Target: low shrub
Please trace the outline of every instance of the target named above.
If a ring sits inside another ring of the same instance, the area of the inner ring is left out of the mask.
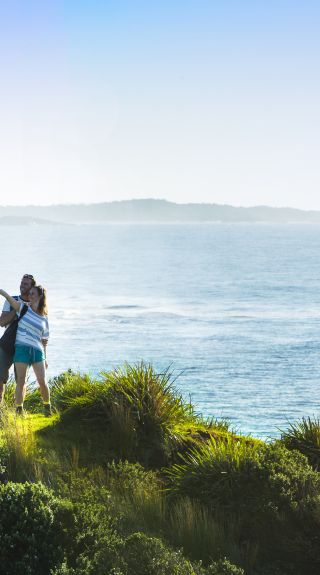
[[[122,538],[117,531],[117,524],[121,519],[110,513],[111,500],[109,491],[103,486],[97,487],[94,477],[90,476],[86,479],[84,471],[79,476],[70,473],[70,480],[64,491],[64,497],[69,496],[73,506],[73,522],[68,531],[68,537],[65,548],[65,566],[60,568],[69,573],[74,573],[78,575],[104,575],[115,565],[119,563],[119,549],[122,543]]]
[[[181,551],[175,551],[164,545],[160,539],[153,537],[149,537],[142,533],[134,533],[124,541],[122,556],[126,566],[121,567],[126,575],[244,575],[243,569],[237,567],[225,559],[211,564],[208,568],[204,568],[200,563],[192,563],[183,557]]]
[[[158,476],[154,471],[144,469],[140,463],[131,463],[127,461],[121,461],[117,462],[113,461],[108,464],[106,470],[106,481],[107,485],[113,494],[118,494],[121,496],[140,492],[145,496],[152,495],[162,489],[162,486]]]
[[[62,561],[63,555],[62,551],[64,524],[71,508],[66,503],[55,498],[52,492],[40,484],[20,483],[8,483],[0,486],[0,562],[2,575],[46,575]]]
[[[149,537],[142,533],[134,533],[124,541],[122,552],[123,564],[121,568],[125,575],[202,575],[203,571],[201,567],[198,568],[185,559],[180,551],[174,551],[165,546],[161,540],[153,537]]]
[[[76,373],[69,369],[68,371],[64,372],[50,380],[49,384],[51,396],[51,400],[54,405],[61,413],[71,407],[76,399],[84,396],[89,393],[94,382],[87,374],[81,375],[80,373]]]
[[[320,561],[319,547],[315,545],[320,526],[319,504],[320,484],[320,476],[312,470],[304,456],[295,451],[291,452],[281,445],[251,447],[230,440],[224,443],[213,440],[183,456],[181,464],[172,466],[167,472],[170,482],[169,489],[173,495],[188,496],[208,506],[214,511],[239,518],[239,548],[252,548],[250,562],[243,554],[242,563],[247,569],[267,561],[283,560],[287,564],[294,560],[297,566],[300,556],[308,566],[303,573],[312,573]],[[252,553],[256,547],[256,554]]]

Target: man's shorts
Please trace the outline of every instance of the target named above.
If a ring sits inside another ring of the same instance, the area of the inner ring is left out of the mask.
[[[29,365],[33,365],[35,363],[39,363],[45,361],[45,357],[44,352],[38,349],[34,348],[30,346],[20,345],[16,345],[14,357],[13,359],[14,363],[20,362],[21,363],[25,363]]]
[[[13,362],[13,355],[9,354],[4,350],[0,347],[0,383],[7,383],[9,376],[9,370]]]

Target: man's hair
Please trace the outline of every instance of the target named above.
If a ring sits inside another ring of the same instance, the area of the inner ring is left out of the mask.
[[[29,274],[24,274],[23,277],[24,278],[30,279],[31,281],[32,287],[36,286],[36,281],[33,275]]]

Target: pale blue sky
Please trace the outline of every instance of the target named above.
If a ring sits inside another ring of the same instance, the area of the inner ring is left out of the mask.
[[[97,202],[144,197],[164,198],[178,202],[212,202],[239,205],[289,205],[306,209],[320,209],[320,181],[319,158],[320,147],[319,78],[320,44],[319,29],[320,3],[308,1],[210,0],[185,1],[29,0],[0,0],[0,62],[2,73],[0,97],[0,204]]]

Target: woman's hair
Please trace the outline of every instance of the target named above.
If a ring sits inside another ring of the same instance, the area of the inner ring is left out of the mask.
[[[40,285],[35,285],[33,289],[36,289],[40,298],[39,301],[37,312],[38,314],[46,316],[48,313],[47,306],[46,289]]]

